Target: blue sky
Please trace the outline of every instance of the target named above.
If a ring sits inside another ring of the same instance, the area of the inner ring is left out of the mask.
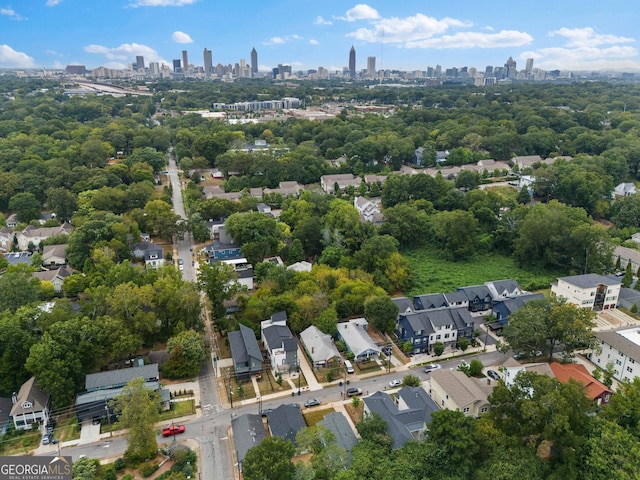
[[[260,70],[267,70],[281,62],[302,70],[323,66],[331,70],[341,69],[348,64],[348,52],[353,43],[357,52],[357,70],[366,68],[367,56],[377,56],[376,68],[414,70],[440,64],[443,68],[473,66],[483,71],[486,65],[503,65],[510,55],[518,62],[518,69],[523,68],[526,58],[533,56],[535,68],[568,70],[640,70],[639,44],[640,4],[637,0],[540,0],[525,2],[518,0],[411,0],[352,2],[333,0],[246,0],[234,1],[212,0],[0,0],[0,68],[61,68],[69,64],[83,64],[90,68],[100,66],[122,68],[135,61],[135,55],[144,55],[146,64],[155,61],[170,63],[188,49],[190,64],[203,65],[203,48],[213,50],[213,64],[237,63],[244,57],[249,64],[252,46],[258,51]]]

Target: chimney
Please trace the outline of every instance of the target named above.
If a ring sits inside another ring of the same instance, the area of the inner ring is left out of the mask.
[[[314,352],[314,347],[312,346],[311,350],[311,354],[315,353]]]
[[[17,402],[17,394],[18,393],[14,392],[12,394],[12,404],[16,404]]]

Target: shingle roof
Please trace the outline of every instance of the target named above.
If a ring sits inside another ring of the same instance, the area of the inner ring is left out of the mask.
[[[606,393],[612,394],[614,392],[589,374],[586,368],[581,364],[560,364],[556,362],[551,362],[550,367],[557,379],[561,382],[566,382],[570,379],[574,379],[584,385],[586,390],[586,396],[591,399],[595,399]]]
[[[513,295],[515,291],[516,293],[521,292],[520,286],[518,285],[517,281],[508,279],[510,280],[501,280],[497,281],[487,282],[485,284],[489,289],[492,296],[494,300],[500,297],[504,296]]]
[[[145,381],[159,378],[158,364],[150,364],[148,365],[140,366],[90,374],[86,374],[85,385],[85,389],[88,391],[96,389],[111,388],[119,387],[124,385],[130,381],[137,378],[143,378]]]
[[[467,302],[468,300],[467,295],[462,291],[454,291],[456,292],[451,292],[443,294],[450,305],[456,303],[463,302]]]
[[[443,293],[435,293],[433,294],[429,294],[414,296],[413,301],[416,309],[419,310],[431,309],[443,307],[448,306],[448,304]]]
[[[335,357],[341,357],[331,338],[331,336],[320,331],[316,326],[312,325],[300,333],[300,338],[310,356],[314,362],[320,362],[328,360]]]
[[[609,278],[598,274],[585,274],[581,275],[561,277],[557,279],[581,288],[588,288],[595,287],[600,284],[610,286],[621,285],[621,280]]]
[[[326,415],[318,424],[323,425],[329,429],[335,436],[337,444],[348,452],[350,452],[354,446],[358,443],[358,440],[345,416],[342,412],[333,412]]]
[[[439,369],[431,372],[431,382],[435,381],[443,388],[458,407],[462,408],[476,402],[487,402],[487,393],[480,388],[473,379],[467,377],[465,373],[457,370]]]
[[[414,312],[415,308],[412,300],[407,297],[398,297],[390,299],[395,303],[398,308],[399,314],[404,314],[408,311]]]
[[[620,330],[613,331],[595,331],[594,335],[600,340],[611,346],[625,355],[633,359],[637,362],[640,361],[640,346],[618,333]],[[629,330],[626,326],[623,330]]]
[[[38,387],[35,382],[35,377],[31,377],[22,385],[18,393],[16,402],[11,409],[11,416],[15,416],[25,412],[38,411],[43,411],[49,402],[49,395],[47,394]],[[22,405],[26,402],[32,403],[32,407],[29,409],[23,409]]]
[[[295,436],[301,429],[306,427],[306,423],[299,408],[290,404],[283,404],[266,414],[270,431],[273,436],[277,436],[291,441],[296,446]]]
[[[477,285],[475,286],[467,286],[458,288],[458,291],[464,292],[470,302],[477,297],[483,299],[487,297],[491,297],[491,293],[486,285]]]
[[[248,450],[253,447],[260,444],[267,436],[262,419],[261,415],[253,414],[244,414],[232,419],[231,424],[233,431],[233,439],[237,454],[237,462],[242,463]]]
[[[347,322],[338,323],[339,334],[346,343],[350,350],[356,357],[370,353],[380,353],[380,350],[364,328],[362,326],[366,320],[362,318],[358,319],[354,319]]]
[[[255,358],[261,361],[262,355],[254,333],[250,328],[242,324],[239,325],[239,331],[228,332],[229,343],[234,364],[245,363],[249,362],[250,358]]]
[[[263,329],[263,335],[270,350],[283,347],[287,351],[293,351],[297,349],[297,343],[293,338],[289,327],[285,325],[272,325]],[[290,340],[290,339],[293,339],[293,345]],[[295,349],[291,347],[295,345]]]

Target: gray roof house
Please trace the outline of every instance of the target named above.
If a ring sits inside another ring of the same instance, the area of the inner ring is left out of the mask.
[[[86,391],[123,387],[130,381],[137,378],[142,378],[146,381],[157,381],[159,378],[158,364],[150,364],[141,366],[120,369],[90,374],[87,374],[85,380],[85,387]]]
[[[363,318],[358,318],[343,322],[338,324],[338,335],[345,343],[349,351],[353,352],[356,362],[365,360],[371,357],[377,357],[381,352],[380,348],[375,343],[367,332],[368,324],[367,320]]]
[[[262,371],[262,355],[253,330],[240,323],[240,329],[237,331],[229,332],[228,337],[236,378],[241,379],[246,379],[254,374]]]
[[[349,455],[354,446],[358,443],[358,439],[352,429],[348,421],[342,412],[333,412],[326,415],[318,424],[322,425],[329,429],[334,434],[337,445],[346,450]]]
[[[269,354],[272,369],[276,372],[288,372],[296,369],[298,365],[297,351],[298,347],[297,341],[293,336],[289,328],[286,324],[287,320],[286,312],[282,311],[273,314],[269,320],[261,322],[261,339]]]
[[[502,280],[498,281],[484,282],[489,290],[491,295],[494,300],[510,297],[523,294],[523,291],[519,285],[516,280]]]
[[[308,354],[313,361],[315,366],[326,366],[332,359],[336,358],[341,359],[340,355],[332,340],[331,336],[322,332],[316,326],[312,325],[300,333],[300,338]]]
[[[413,313],[415,311],[415,307],[413,301],[407,297],[397,297],[391,299],[394,304],[398,307],[399,314]]]
[[[414,295],[413,302],[415,310],[427,310],[450,306],[449,305],[443,293],[434,293],[432,294],[427,294],[415,296]]]
[[[50,408],[50,396],[38,387],[34,377],[30,377],[21,387],[17,395],[13,395],[12,399],[13,405],[10,412],[16,430],[29,430],[35,425],[48,423]]]
[[[404,387],[398,392],[395,403],[387,393],[377,392],[363,399],[365,414],[377,413],[387,424],[387,430],[392,439],[392,448],[397,449],[403,447],[409,440],[423,440],[426,426],[431,420],[431,413],[440,409],[422,387]]]
[[[231,423],[233,434],[233,438],[239,470],[242,471],[242,464],[249,449],[260,444],[267,436],[262,419],[261,415],[255,414],[246,414],[232,418]]]
[[[43,266],[48,267],[55,267],[65,265],[67,262],[66,249],[67,251],[68,244],[60,244],[56,245],[47,245],[43,247],[42,262]]]
[[[272,436],[277,436],[290,441],[296,446],[295,436],[298,432],[307,426],[299,407],[289,404],[282,404],[271,411],[266,413],[267,421],[269,430]]]

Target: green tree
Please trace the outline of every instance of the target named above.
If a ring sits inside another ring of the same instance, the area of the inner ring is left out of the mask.
[[[368,441],[380,446],[387,448],[390,448],[392,441],[387,429],[387,425],[384,419],[374,412],[365,416],[360,423],[355,426],[363,441]]]
[[[0,298],[0,312],[8,311],[14,312],[20,307],[41,299],[43,293],[39,280],[32,277],[34,269],[21,263],[20,265],[8,267],[6,272],[0,278],[0,288],[3,294]]]
[[[468,347],[469,347],[470,343],[469,339],[466,337],[459,337],[458,340],[458,348],[464,352],[465,352]]]
[[[207,294],[212,310],[211,310],[214,320],[222,319],[226,313],[224,302],[233,298],[240,290],[240,285],[235,281],[235,274],[232,266],[224,264],[218,263],[213,265],[203,264],[199,267],[198,278],[199,287]]]
[[[431,223],[436,241],[445,252],[448,258],[452,260],[462,260],[470,257],[476,252],[477,240],[478,221],[470,212],[459,210],[452,211],[438,212],[431,217]]]
[[[398,314],[398,307],[388,296],[379,296],[377,297],[373,297],[366,301],[364,305],[364,310],[365,316],[370,322],[375,329],[383,333],[393,331]]]
[[[444,353],[445,346],[444,345],[442,342],[435,342],[433,345],[432,350],[433,348],[433,354],[437,356],[438,357]]]
[[[428,427],[428,440],[430,444],[441,445],[445,450],[450,459],[451,463],[454,467],[454,471],[447,472],[455,478],[469,478],[476,463],[480,448],[478,434],[475,419],[465,416],[462,411],[444,410],[432,412],[431,421]]]
[[[411,374],[407,375],[405,375],[402,380],[402,386],[418,387],[421,385],[421,381],[419,377],[415,375]]]
[[[80,459],[73,463],[72,468],[72,478],[75,480],[97,480],[100,464],[98,459],[92,459],[85,457]]]
[[[9,202],[9,209],[16,212],[18,220],[21,222],[28,223],[35,219],[39,218],[41,214],[42,205],[36,198],[34,194],[27,192],[22,192],[13,196]]]
[[[180,217],[174,213],[171,205],[162,200],[152,200],[145,205],[144,212],[146,216],[146,226],[153,235],[158,236],[169,241],[178,230],[177,222]]]
[[[47,207],[55,213],[60,220],[70,220],[77,208],[77,200],[75,194],[64,188],[52,188],[47,191]]]
[[[291,442],[278,437],[273,436],[265,439],[259,444],[248,450],[243,463],[243,477],[247,480],[293,480],[295,468],[292,462],[292,459],[295,453],[295,448]]]
[[[629,288],[633,282],[633,274],[631,262],[628,262],[625,270],[625,274],[622,280],[622,287],[627,288]]]
[[[640,443],[632,434],[617,424],[596,417],[590,423],[591,428],[585,444],[585,459],[579,477],[586,480],[597,480],[606,478],[623,479],[637,478],[640,470]]]
[[[482,371],[484,367],[484,366],[480,360],[474,359],[470,362],[469,372],[470,376],[477,377],[482,375]]]
[[[625,429],[637,439],[640,440],[640,377],[634,377],[633,381],[623,381],[618,388],[615,395],[612,396],[609,404],[602,408],[601,415],[604,419],[616,423]]]
[[[129,462],[136,464],[142,461],[155,458],[157,451],[157,444],[155,430],[155,424],[159,418],[159,406],[160,400],[157,393],[145,387],[143,378],[139,378],[129,381],[120,394],[114,400],[114,411],[120,415],[118,423],[124,428],[128,429],[128,445],[124,455]]]
[[[29,376],[25,364],[28,357],[31,346],[35,344],[37,340],[36,334],[29,326],[26,322],[22,321],[19,315],[13,315],[5,314],[0,319],[0,391],[4,396],[9,397],[13,392],[17,392],[22,384]]]
[[[180,378],[196,376],[200,370],[201,365],[208,355],[202,334],[192,330],[186,330],[169,339],[167,343],[167,348],[168,360],[163,366],[163,373],[170,378]]]

